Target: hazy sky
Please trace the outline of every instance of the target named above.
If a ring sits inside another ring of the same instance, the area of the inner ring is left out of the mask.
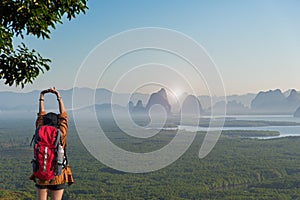
[[[90,0],[88,3],[89,9],[85,15],[81,15],[70,22],[66,20],[53,31],[50,40],[44,40],[27,37],[24,42],[31,48],[35,48],[45,57],[52,59],[52,65],[51,70],[38,77],[34,84],[26,86],[23,92],[55,86],[59,89],[68,89],[73,87],[78,69],[91,51],[100,43],[111,36],[130,29],[146,27],[158,27],[170,29],[180,32],[194,39],[204,48],[217,66],[224,83],[225,90],[228,95],[249,93],[278,88],[284,91],[291,88],[300,89],[300,34],[300,1],[294,0],[247,0],[243,1],[237,0],[214,0],[208,1],[192,0],[188,1],[178,0],[116,0],[104,1]],[[0,91],[20,91],[16,88],[4,86],[3,80],[0,85]],[[86,85],[81,85],[89,87],[89,77],[86,76]],[[158,76],[168,76],[158,72]]]

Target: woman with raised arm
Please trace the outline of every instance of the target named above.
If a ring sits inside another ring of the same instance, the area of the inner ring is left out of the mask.
[[[68,117],[64,105],[63,101],[58,91],[57,91],[55,87],[48,89],[44,90],[40,93],[39,104],[39,110],[36,122],[36,129],[43,125],[52,125],[57,126],[60,132],[61,145],[65,151],[66,149],[66,140],[68,125]],[[63,195],[64,187],[67,182],[69,186],[74,182],[70,168],[67,162],[66,162],[61,174],[57,176],[52,180],[49,181],[41,180],[34,176],[34,174],[31,175],[30,179],[34,181],[37,189],[37,200],[47,200],[48,192],[50,192],[51,200],[61,200]],[[58,102],[59,110],[59,114],[54,113],[50,112],[46,114],[44,106],[44,95],[48,93],[55,94]]]

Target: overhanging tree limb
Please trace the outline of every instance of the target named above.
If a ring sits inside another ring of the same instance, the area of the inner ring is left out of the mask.
[[[65,14],[69,21],[81,13],[85,13],[87,0],[2,0],[0,3],[0,18],[1,22],[0,27],[0,78],[5,80],[4,84],[11,86],[14,85],[24,87],[27,83],[32,83],[40,73],[50,69],[49,64],[52,60],[44,58],[35,50],[29,50],[24,43],[18,45],[15,50],[13,46],[13,37],[19,37],[24,38],[24,35],[32,35],[44,39],[50,39],[50,35],[51,33],[50,28],[55,29],[57,23],[62,23],[62,18]]]

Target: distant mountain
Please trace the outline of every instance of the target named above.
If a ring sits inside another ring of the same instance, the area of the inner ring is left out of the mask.
[[[128,103],[133,105],[132,107],[133,108],[129,110],[133,113],[135,113],[138,114],[136,113],[144,114],[146,113],[146,109],[143,105],[142,100],[138,100],[137,104],[134,106],[134,104],[131,101]]]
[[[73,105],[74,107],[74,102],[76,102],[76,107],[84,107],[88,105],[99,104],[111,104],[120,105],[126,107],[129,101],[136,102],[139,100],[146,101],[150,95],[146,94],[136,93],[132,94],[124,93],[114,93],[109,90],[101,88],[94,90],[95,89],[85,88],[74,88],[73,94],[74,93],[76,97],[80,97],[75,99],[74,100]],[[67,96],[68,100],[70,104],[69,108],[72,108],[71,101],[72,103],[72,90],[70,90],[71,92],[69,96]]]
[[[227,101],[227,102],[234,101],[238,103],[240,103],[244,105],[245,107],[249,108],[251,107],[251,103],[254,98],[255,98],[256,94],[252,93],[247,93],[249,94],[239,95],[230,95],[226,97]]]
[[[161,105],[165,110],[167,114],[170,114],[171,112],[171,106],[168,100],[167,94],[164,88],[161,88],[160,91],[151,94],[147,104],[145,108],[147,112],[148,111],[149,111],[153,105]]]
[[[300,101],[300,94],[294,89],[292,89],[286,99],[287,99],[288,102],[293,103],[291,102],[299,103]]]
[[[59,90],[64,101],[65,106],[68,111],[84,108],[97,105],[117,105],[130,110],[146,111],[155,105],[159,105],[163,107],[167,113],[176,112],[180,110],[179,106],[170,105],[165,88],[151,94],[133,93],[135,94],[120,93],[116,93],[103,88],[94,89],[88,88],[74,88],[67,90]],[[227,110],[227,114],[293,114],[300,105],[300,93],[294,89],[283,92],[278,89],[276,90],[262,91],[257,94],[231,95],[226,97],[227,102],[226,106]],[[0,92],[0,117],[15,116],[13,115],[24,116],[35,116],[38,111],[38,101],[40,91],[35,90],[35,91],[25,93],[9,92]],[[190,101],[198,102],[201,107],[201,113],[209,113],[212,106],[215,110],[224,106],[224,97],[211,96],[213,97],[203,95],[196,97],[192,97],[186,94],[180,101],[182,104],[185,98],[193,98],[195,99]],[[45,94],[45,107],[46,111],[58,112],[58,107],[55,95]]]
[[[259,114],[293,114],[295,111],[300,105],[300,94],[295,90],[291,90],[289,95],[287,97],[278,89],[274,90],[270,90],[265,92],[259,92],[252,102],[251,103],[251,108],[252,112]]]
[[[254,99],[257,94],[251,93],[247,93],[249,94],[237,95],[230,95],[226,97],[227,102],[234,101],[242,104],[246,107],[250,108],[251,107],[251,103],[253,99]],[[204,109],[207,109],[211,107],[218,102],[223,101],[224,99],[224,97],[212,96],[202,95],[198,97]]]
[[[283,92],[283,93],[285,97],[288,97],[293,90],[297,91],[294,89],[289,89]]]
[[[232,115],[241,114],[250,114],[250,109],[243,104],[234,100],[232,101],[228,101],[226,105],[226,114]],[[220,113],[220,114],[224,112],[225,101],[220,101],[215,104],[213,108],[214,109],[214,113]]]
[[[296,90],[292,89],[294,90],[291,90],[290,95],[286,98],[286,102],[285,102],[287,110],[288,110],[289,112],[290,110],[292,115],[297,109],[300,105],[300,92],[299,94]]]
[[[275,106],[279,106],[284,101],[285,97],[281,91],[282,90],[277,89],[275,90],[270,90],[266,92],[259,92],[251,103],[251,108],[257,110],[267,110],[274,107]]]
[[[226,106],[227,113],[232,115],[237,114],[246,114],[250,113],[250,109],[243,104],[234,100],[227,102],[227,108]]]
[[[188,95],[184,100],[182,104],[182,108],[181,113],[185,115],[196,115],[198,116],[203,114],[204,112],[204,111],[201,104],[199,100],[196,96],[192,95]]]
[[[0,110],[4,111],[23,110],[27,111],[31,110],[35,108],[36,110],[39,108],[37,108],[39,96],[39,92],[37,91],[32,91],[34,92],[26,93],[6,92],[0,92]]]
[[[75,89],[63,90],[59,90],[64,102],[66,108],[69,110],[81,108],[96,104],[117,104],[126,107],[129,101],[137,102],[138,98],[144,101],[147,101],[149,97],[149,94],[136,93],[132,94],[113,93],[106,89],[100,88],[95,90],[88,88],[73,88]],[[0,92],[0,111],[20,111],[22,110],[36,112],[38,111],[38,105],[39,93],[41,92],[36,90],[31,92],[26,93],[8,92]],[[57,101],[55,96],[50,94],[45,94],[45,108],[48,110],[57,110]],[[73,94],[74,96],[74,100],[72,103]]]

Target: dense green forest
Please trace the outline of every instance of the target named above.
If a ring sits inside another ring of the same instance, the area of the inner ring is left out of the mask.
[[[181,158],[169,166],[155,172],[140,174],[124,173],[110,168],[102,164],[90,155],[82,144],[76,132],[74,124],[70,122],[68,137],[68,150],[69,160],[75,181],[73,185],[65,190],[64,199],[159,199],[265,199],[300,199],[300,137],[292,137],[264,140],[236,137],[245,134],[251,135],[248,131],[224,132],[214,148],[206,158],[198,159],[198,152],[204,136],[204,132],[199,132],[190,148]],[[21,120],[17,123],[14,121],[0,120],[0,199],[34,199],[35,193],[34,183],[29,180],[31,168],[32,149],[29,144],[34,131],[34,120]],[[167,144],[174,135],[175,131],[162,131],[158,136],[145,140],[125,140],[119,129],[112,127],[110,123],[106,125],[107,133],[113,142],[124,148],[134,151],[143,147],[143,151],[149,151]],[[277,135],[272,132],[259,133],[253,130],[252,134],[266,135]]]

